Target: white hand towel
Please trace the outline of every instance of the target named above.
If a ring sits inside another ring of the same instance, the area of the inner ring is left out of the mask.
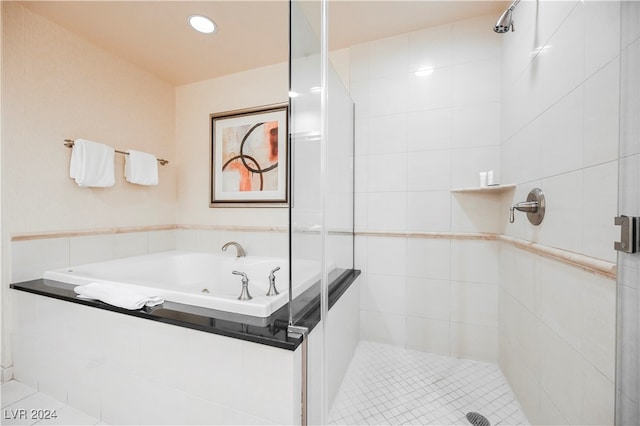
[[[128,182],[141,185],[156,185],[159,183],[158,172],[158,163],[155,155],[143,152],[132,150],[127,150],[128,154],[125,161],[125,177]]]
[[[115,152],[113,148],[103,144],[83,139],[77,139],[74,143],[72,151],[70,166],[70,177],[75,179],[76,183],[81,187],[109,187],[115,185],[114,160]]]
[[[99,300],[105,303],[131,310],[138,310],[145,306],[155,306],[163,303],[164,301],[161,297],[148,294],[143,294],[133,290],[122,288],[104,283],[93,282],[85,285],[75,286],[74,291],[82,298]]]

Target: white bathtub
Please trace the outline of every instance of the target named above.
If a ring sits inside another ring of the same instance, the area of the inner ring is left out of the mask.
[[[52,270],[45,272],[43,278],[78,285],[93,282],[102,282],[140,290],[160,296],[169,301],[258,317],[267,317],[288,302],[288,259],[276,258],[250,256],[239,258],[219,254],[178,251],[169,251],[155,254],[131,257]],[[296,261],[293,275],[297,285],[293,291],[293,298],[300,294],[320,279],[320,269],[318,261]],[[246,273],[249,279],[249,291],[253,299],[248,301],[237,300],[242,288],[241,276],[231,274],[234,269]],[[280,294],[275,296],[266,296],[269,285],[268,277],[271,270],[279,266],[280,270],[276,272],[276,286]]]

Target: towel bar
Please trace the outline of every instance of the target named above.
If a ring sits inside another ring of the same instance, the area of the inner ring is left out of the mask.
[[[71,139],[65,139],[64,144],[66,147],[71,148],[74,146],[75,141]],[[158,158],[157,157],[157,161],[163,166],[169,163],[169,161],[164,159]],[[127,152],[122,151],[118,150],[113,150],[117,153],[123,154],[125,155],[129,155],[129,153]]]

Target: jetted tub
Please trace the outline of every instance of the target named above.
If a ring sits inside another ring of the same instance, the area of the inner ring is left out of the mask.
[[[210,253],[179,251],[168,251],[159,253],[125,258],[58,269],[45,272],[43,278],[77,285],[99,282],[119,285],[123,287],[142,291],[146,294],[159,296],[169,301],[258,317],[267,317],[288,302],[288,259],[250,256],[239,258]],[[296,281],[292,297],[299,295],[320,279],[320,270],[319,263],[314,261],[296,261],[293,273]],[[241,276],[231,274],[235,270],[246,273],[249,279],[249,291],[253,299],[248,301],[237,300],[242,288]],[[269,286],[269,272],[277,267],[281,269],[275,273],[276,286],[280,294],[275,296],[266,296]]]

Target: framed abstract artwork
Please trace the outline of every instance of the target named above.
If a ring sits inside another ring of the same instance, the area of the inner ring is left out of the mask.
[[[287,162],[288,120],[288,104],[280,104],[256,108],[211,114],[211,207],[230,207],[272,205],[287,206],[287,188],[288,166]]]

